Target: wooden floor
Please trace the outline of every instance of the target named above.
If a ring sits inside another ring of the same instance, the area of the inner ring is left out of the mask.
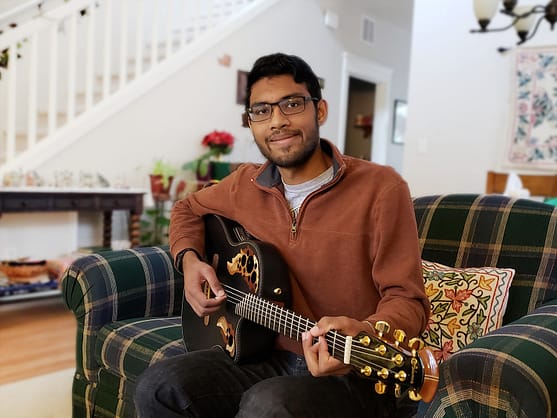
[[[18,380],[56,371],[75,367],[75,346],[76,324],[74,316],[65,306],[60,296],[0,304],[0,385]]]

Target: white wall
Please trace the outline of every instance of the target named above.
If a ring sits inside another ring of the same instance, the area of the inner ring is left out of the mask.
[[[414,13],[408,98],[409,102],[403,174],[408,181],[414,195],[445,193],[480,193],[485,191],[486,174],[488,170],[509,170],[503,163],[513,117],[511,86],[514,66],[513,53],[499,54],[496,49],[501,46],[513,47],[518,38],[512,29],[505,32],[486,34],[471,34],[469,30],[477,27],[471,1],[417,0],[414,7]],[[542,22],[539,32],[526,46],[556,44],[556,34],[548,30],[548,23]],[[490,26],[495,27],[505,26],[509,20],[499,14]]]
[[[200,144],[202,137],[213,129],[227,130],[234,134],[237,140],[233,153],[225,158],[234,161],[260,161],[261,158],[248,129],[241,127],[242,106],[236,104],[236,70],[249,70],[255,59],[262,55],[278,51],[296,54],[304,58],[325,81],[324,97],[329,101],[329,119],[321,131],[322,135],[339,144],[344,140],[337,137],[342,63],[343,52],[347,51],[393,70],[392,98],[405,98],[408,72],[410,32],[388,23],[377,22],[376,33],[377,43],[371,47],[358,40],[362,14],[371,14],[367,0],[282,0],[215,48],[209,50],[192,64],[147,93],[142,98],[111,118],[76,142],[65,151],[40,167],[38,171],[47,178],[61,168],[76,171],[100,172],[111,181],[118,177],[125,177],[132,186],[148,188],[148,173],[155,159],[160,158],[179,166],[204,152]],[[77,240],[79,246],[98,244],[98,224],[81,217]],[[75,232],[71,229],[52,239],[53,249],[61,253],[74,250],[68,244],[75,241],[69,236]],[[334,9],[339,15],[339,29],[335,31],[325,27],[323,23],[324,7]],[[388,144],[388,163],[400,170],[402,147]],[[27,255],[34,243],[19,239],[16,256]],[[230,67],[220,66],[218,59],[228,53],[232,58]],[[113,234],[113,239],[124,239],[125,229],[116,227]],[[0,259],[6,243],[0,235]]]

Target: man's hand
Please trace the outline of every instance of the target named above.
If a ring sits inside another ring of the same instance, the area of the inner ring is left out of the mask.
[[[354,336],[363,331],[369,331],[369,327],[364,323],[344,316],[338,317],[324,317],[312,328],[309,331],[302,334],[302,343],[305,359],[309,370],[313,376],[340,375],[347,374],[351,369],[350,365],[345,365],[342,361],[338,360],[330,355],[328,349],[325,334],[331,330],[335,330],[344,335],[349,336]],[[314,343],[314,338],[318,338],[318,342]]]
[[[226,296],[221,284],[216,276],[215,271],[210,265],[198,259],[194,252],[190,251],[183,256],[184,288],[185,298],[197,315],[201,317],[212,313],[218,310],[220,306],[225,300]],[[209,298],[204,292],[204,283],[208,283],[214,296]]]

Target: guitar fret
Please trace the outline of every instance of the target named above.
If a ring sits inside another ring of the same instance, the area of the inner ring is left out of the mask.
[[[274,329],[272,330],[277,330],[277,318],[276,311],[277,311],[276,307],[277,306],[273,304],[269,304],[270,311],[269,320],[270,324],[269,328]],[[278,329],[280,332],[280,324],[278,324],[279,325]],[[272,320],[272,326],[271,323],[271,318]]]
[[[290,333],[289,334],[289,338],[292,339],[293,328],[292,325],[293,321],[290,321],[289,326]],[[285,322],[288,322],[288,313],[290,312],[286,311],[286,315]]]
[[[279,333],[280,331],[280,325],[282,318],[282,309],[281,309],[276,305],[275,304],[276,310],[278,313],[278,325],[277,329]],[[286,335],[286,324],[284,324],[282,329]]]

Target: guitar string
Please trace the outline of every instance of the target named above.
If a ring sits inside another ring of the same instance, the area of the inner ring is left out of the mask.
[[[277,326],[277,320],[269,319],[269,328],[281,332],[281,326],[284,331],[284,335],[292,337],[292,327],[287,327],[288,323],[291,323],[297,326],[296,340],[299,340],[300,333],[308,330],[315,325],[315,322],[297,315],[293,311],[283,308],[253,294],[243,292],[228,285],[223,284],[229,296],[229,300],[237,305],[248,310],[247,318],[256,321],[254,316],[261,318],[266,311],[257,305],[265,305],[269,309],[275,309],[279,314]],[[386,360],[391,368],[393,361],[383,355],[376,353],[374,348],[368,348],[355,343],[351,352],[352,356],[355,361],[351,361],[355,366],[362,367],[371,363],[378,370],[385,367]],[[325,337],[334,354],[337,354],[336,358],[343,360],[346,337],[340,333],[336,333],[336,338],[328,332]],[[244,303],[248,299],[255,303],[255,310]],[[382,363],[372,363],[369,358],[376,358],[382,361]],[[289,322],[288,319],[289,315],[293,319]],[[275,325],[276,329],[271,326],[271,322]],[[399,351],[392,349],[397,354]],[[281,319],[284,314],[285,319]],[[287,328],[291,330],[289,334]],[[362,359],[357,355],[362,355]],[[252,317],[248,317],[251,313]]]

